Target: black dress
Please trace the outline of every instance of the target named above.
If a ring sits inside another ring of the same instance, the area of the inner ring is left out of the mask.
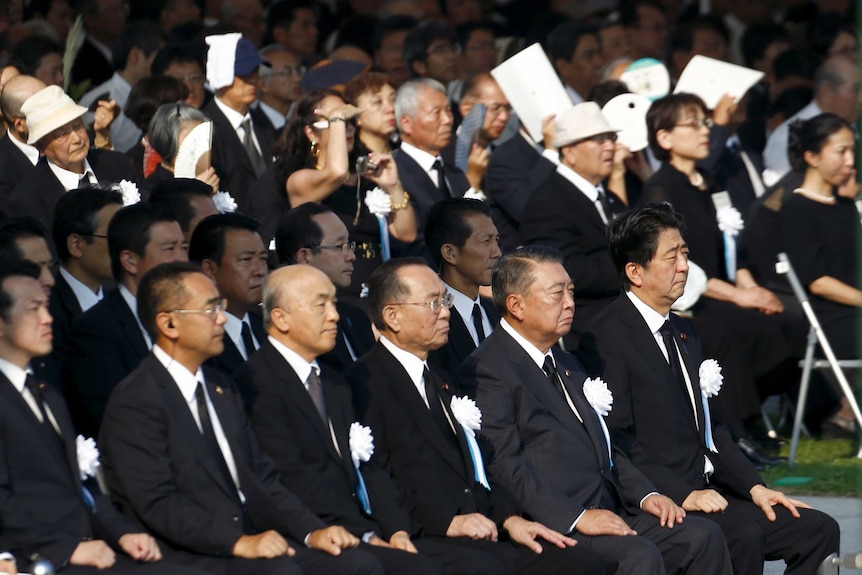
[[[783,246],[802,284],[807,287],[815,280],[824,276],[830,276],[850,286],[858,286],[858,256],[857,241],[860,225],[859,215],[852,200],[837,196],[835,204],[824,204],[794,193],[783,204],[780,217]],[[812,294],[810,301],[837,356],[841,359],[851,359],[859,357],[857,345],[858,308],[834,302]]]

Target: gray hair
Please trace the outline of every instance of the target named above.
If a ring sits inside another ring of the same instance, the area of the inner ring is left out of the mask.
[[[267,61],[267,56],[271,54],[289,52],[283,45],[277,43],[273,43],[258,49],[258,55],[262,60]],[[261,64],[259,71],[261,77],[270,78],[272,77],[272,68],[265,64]]]
[[[852,74],[853,64],[842,59],[832,58],[822,63],[815,73],[813,80],[813,88],[816,95],[822,88],[827,87],[831,90],[834,91],[851,81],[849,74]]]
[[[496,262],[492,274],[492,285],[493,301],[496,308],[502,315],[506,315],[506,300],[509,294],[526,294],[536,279],[533,273],[535,264],[546,263],[563,263],[563,258],[560,252],[554,248],[540,245],[532,245],[520,247],[510,253],[503,256]]]
[[[409,117],[413,117],[416,113],[420,96],[423,90],[431,90],[440,92],[446,96],[446,88],[438,81],[427,77],[411,79],[402,84],[396,93],[395,104],[395,109],[396,123],[400,128],[401,118],[405,116]]]
[[[178,140],[180,132],[185,122],[205,122],[210,120],[207,116],[194,107],[184,103],[168,103],[160,106],[153,116],[149,124],[147,132],[149,143],[166,162],[173,163],[178,150]]]

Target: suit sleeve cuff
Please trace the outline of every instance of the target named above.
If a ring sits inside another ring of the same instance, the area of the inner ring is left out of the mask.
[[[567,533],[571,533],[575,531],[577,525],[583,516],[586,511],[586,509],[584,509],[573,522],[570,527]]]
[[[639,509],[643,510],[643,505],[646,499],[651,496],[654,495],[659,495],[660,493],[656,491],[655,491],[647,493],[640,501],[639,505]]]

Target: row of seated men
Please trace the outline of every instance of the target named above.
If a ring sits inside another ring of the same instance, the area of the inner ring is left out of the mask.
[[[92,188],[68,193],[59,206],[87,197],[108,199],[82,218],[99,229],[73,231],[96,242],[105,239],[118,287],[74,322],[64,350],[71,415],[56,386],[39,381],[38,368],[52,351],[52,314],[71,256],[52,281],[33,263],[8,263],[0,271],[0,345],[3,435],[0,480],[0,545],[25,562],[44,557],[71,573],[109,566],[119,572],[145,570],[221,573],[759,573],[766,558],[786,560],[788,573],[814,573],[822,560],[839,548],[836,521],[767,487],[708,407],[717,381],[702,382],[700,342],[690,323],[668,314],[689,270],[681,218],[666,204],[631,211],[611,222],[610,247],[625,290],[594,326],[595,347],[579,350],[583,363],[554,344],[569,331],[575,314],[572,281],[554,249],[527,247],[502,257],[485,203],[461,198],[443,201],[431,209],[426,237],[440,274],[420,259],[393,259],[379,267],[371,278],[367,307],[380,339],[359,339],[368,322],[336,300],[336,288],[348,281],[354,256],[343,222],[325,208],[311,204],[291,211],[276,237],[279,255],[285,266],[267,274],[266,253],[253,221],[236,214],[213,215],[198,223],[188,250],[196,265],[185,263],[182,232],[176,220],[146,203],[120,208],[109,192]],[[96,431],[110,502],[90,480],[82,482],[73,444],[75,417]],[[119,377],[89,395],[86,383],[110,372]],[[480,284],[493,287],[494,308],[479,296]],[[130,356],[129,339],[144,341],[139,357]],[[458,337],[475,349],[459,360]],[[89,356],[90,370],[82,378],[78,362]],[[106,205],[117,213],[102,222]],[[240,359],[227,365],[231,349]]]

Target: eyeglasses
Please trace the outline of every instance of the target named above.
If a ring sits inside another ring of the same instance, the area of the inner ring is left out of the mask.
[[[264,76],[273,76],[300,77],[304,75],[306,71],[306,67],[301,65],[295,67],[287,66],[281,69],[276,71],[274,70],[266,73],[261,74]]]
[[[223,298],[215,304],[203,309],[178,309],[166,310],[167,313],[194,314],[203,314],[214,320],[221,313],[225,312],[227,305],[227,298]]]
[[[460,44],[441,44],[433,48],[429,49],[426,53],[426,55],[456,55],[461,53],[462,49]]]
[[[440,312],[443,307],[450,309],[453,305],[453,299],[452,294],[447,292],[447,293],[432,300],[424,302],[394,302],[387,305],[403,305],[424,306],[428,306],[430,309],[432,314],[436,314]]]
[[[703,127],[712,128],[714,124],[713,120],[709,118],[702,118],[697,120],[693,120],[685,123],[679,123],[674,126],[677,127],[686,127],[698,130]]]
[[[349,241],[338,244],[324,245],[313,246],[309,246],[308,249],[336,249],[341,250],[343,254],[347,254],[355,251],[356,245],[356,241]]]
[[[618,133],[613,132],[607,133],[599,134],[583,139],[579,142],[593,142],[601,145],[607,142],[615,143],[618,139]]]
[[[188,74],[176,79],[182,80],[184,83],[191,84],[203,84],[205,79],[204,74]]]
[[[512,113],[512,106],[509,104],[505,104],[495,103],[493,104],[486,105],[486,111],[493,116],[497,116],[504,112],[507,113]]]

